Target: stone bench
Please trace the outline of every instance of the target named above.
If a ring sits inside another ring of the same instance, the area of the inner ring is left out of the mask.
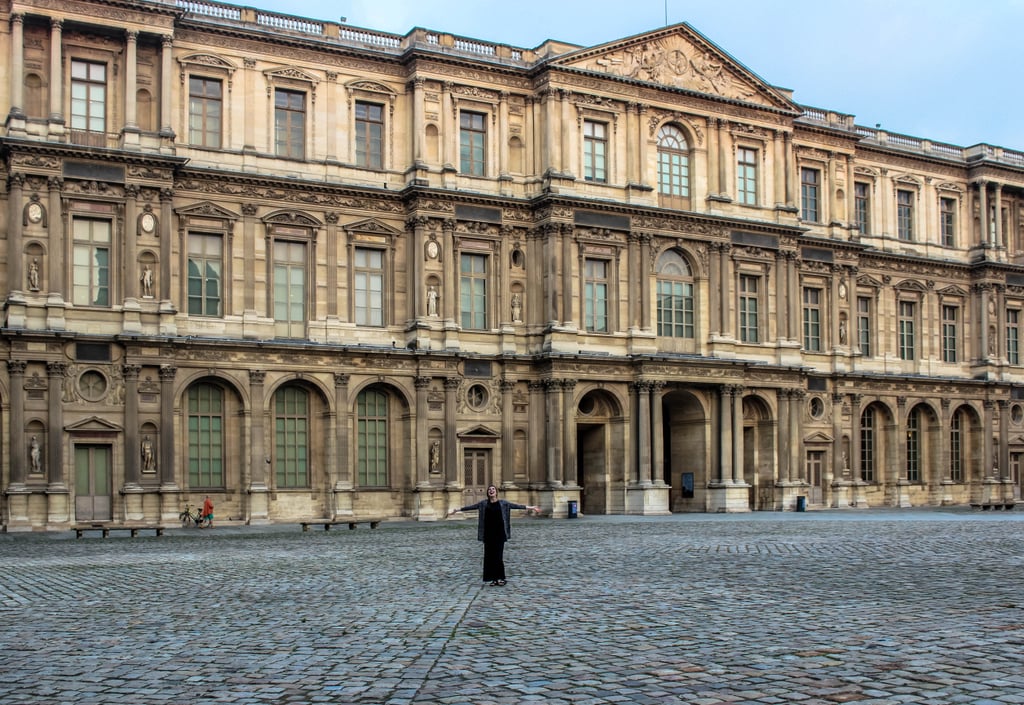
[[[325,531],[329,531],[332,527],[342,525],[347,525],[350,530],[356,529],[358,524],[369,524],[371,529],[376,529],[384,519],[380,518],[344,518],[342,519],[324,519],[308,520],[300,522],[301,527],[304,532],[308,531],[310,526],[318,526],[322,525]]]
[[[91,524],[87,525],[77,525],[72,527],[76,534],[76,538],[82,538],[85,532],[90,531],[97,531],[101,532],[103,538],[108,538],[111,532],[116,531],[126,531],[130,532],[130,536],[134,538],[138,536],[140,532],[149,531],[153,531],[156,537],[161,537],[164,533],[165,527],[152,525],[116,525]]]

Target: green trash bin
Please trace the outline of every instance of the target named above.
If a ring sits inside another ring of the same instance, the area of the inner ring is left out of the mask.
[[[798,512],[802,512],[806,511],[806,496],[797,496],[797,500],[796,511]]]
[[[578,502],[575,500],[569,500],[568,503],[567,518],[578,518]]]

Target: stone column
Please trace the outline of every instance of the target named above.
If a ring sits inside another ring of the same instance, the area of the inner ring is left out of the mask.
[[[458,171],[457,155],[456,150],[459,140],[459,124],[458,113],[451,94],[452,84],[446,81],[442,83],[441,102],[441,119],[439,120],[441,127],[442,148],[440,156],[443,162],[443,171]]]
[[[47,363],[48,390],[47,396],[48,408],[47,459],[47,474],[50,491],[57,489],[62,490],[66,489],[66,482],[64,469],[63,436],[64,423],[63,418],[63,395],[64,383],[67,372],[67,364],[62,362]]]
[[[130,30],[126,32],[125,75],[125,93],[124,97],[125,105],[125,121],[124,125],[125,131],[138,131],[137,112],[137,49],[138,31]],[[162,78],[162,82],[169,83],[169,79]]]
[[[350,422],[351,418],[348,399],[348,386],[350,379],[350,375],[345,373],[334,373],[333,377],[334,381],[335,404],[337,421],[335,429],[336,435],[336,448],[335,489],[346,490],[353,488],[352,464],[349,447]]]
[[[652,439],[652,482],[656,485],[665,484],[664,456],[664,439],[662,405],[661,395],[665,385],[663,381],[656,381],[651,383],[651,417]]]
[[[173,307],[171,286],[172,272],[172,243],[174,239],[172,233],[173,213],[172,209],[173,201],[173,191],[169,189],[162,189],[160,193],[160,222],[159,226],[161,235],[160,250],[161,254],[159,292],[162,308]]]
[[[514,486],[515,474],[515,445],[513,395],[516,386],[514,381],[507,379],[502,379],[499,383],[502,396],[501,403],[502,411],[501,430],[502,434],[501,443],[501,465],[499,477],[495,478],[495,483],[501,487]]]
[[[458,326],[460,322],[458,318],[458,312],[456,298],[456,283],[460,273],[459,253],[455,249],[455,228],[456,224],[454,220],[448,219],[443,222],[442,266],[443,270],[442,286],[443,290],[441,306],[446,325],[451,326]]]
[[[722,186],[719,180],[719,160],[717,118],[708,118],[706,127],[708,140],[707,151],[707,162],[708,196],[716,196],[722,192]]]
[[[733,388],[727,385],[722,385],[719,389],[719,436],[720,458],[717,481],[720,485],[728,482],[732,475],[733,453],[733,441],[732,436],[733,414],[732,410],[733,400]]]
[[[425,80],[421,77],[415,77],[411,82],[413,87],[412,110],[413,123],[411,127],[414,165],[418,168],[425,165],[424,151],[425,135],[425,117],[424,88]]]
[[[730,256],[731,244],[720,244],[719,248],[720,258],[719,274],[720,297],[721,333],[723,337],[736,339],[736,331],[733,326],[733,317],[732,313],[735,306],[734,302],[730,300],[734,276]]]
[[[642,268],[640,262],[640,233],[631,233],[627,234],[628,242],[628,255],[629,277],[630,281],[635,282],[643,281],[641,274]],[[639,312],[639,303],[636,295],[630,295],[627,299],[629,317],[628,322],[629,328],[637,330],[641,329],[641,316]],[[648,287],[642,287],[645,291]]]
[[[991,240],[991,233],[988,222],[989,220],[989,210],[987,196],[987,182],[983,180],[977,183],[979,208],[979,226],[981,230],[978,241],[986,246],[990,246],[994,244]]]
[[[8,285],[10,289],[8,296],[8,300],[22,300],[22,293],[26,288],[24,268],[22,211],[24,203],[23,192],[25,177],[21,174],[10,174],[8,182],[7,212],[8,220],[8,245],[6,254],[9,274]],[[47,222],[52,222],[53,213]]]
[[[646,177],[648,173],[646,168],[648,151],[647,140],[645,136],[645,119],[649,106],[642,104],[638,104],[637,107],[638,128],[635,134],[638,141],[636,151],[638,162],[636,180],[640,185],[645,185],[647,180]]]
[[[851,409],[850,460],[851,480],[855,483],[861,482],[861,449],[860,440],[861,404],[863,396],[859,394],[854,394],[850,396]]]
[[[63,109],[63,91],[64,84],[62,73],[62,20],[52,17],[51,22],[49,94],[50,107],[48,121],[52,126],[64,126]],[[18,80],[24,80],[20,76]]]
[[[774,181],[774,200],[776,206],[785,205],[786,200],[785,183],[785,167],[786,163],[785,156],[785,142],[782,130],[776,130],[773,135]]]
[[[10,387],[9,391],[10,397],[10,428],[11,450],[9,454],[10,462],[10,486],[15,487],[24,487],[26,476],[26,457],[27,448],[25,440],[25,402],[24,379],[27,363],[21,360],[8,360],[7,369]]]
[[[255,101],[256,60],[251,57],[247,56],[243,58],[244,73],[243,74],[243,104],[249,101],[251,96]],[[257,120],[253,119],[243,119],[244,131],[244,138],[243,153],[253,153],[256,151],[255,144],[255,130]]]
[[[168,365],[159,367],[160,390],[159,462],[158,471],[161,486],[168,488],[177,488],[174,470],[175,466],[175,457],[174,400],[174,382],[178,368]]]
[[[161,103],[160,107],[161,119],[160,137],[173,141],[175,135],[172,125],[172,101],[171,96],[172,78],[172,57],[173,37],[165,34],[161,39],[161,75],[160,79],[161,89]]]
[[[790,455],[790,409],[789,400],[790,390],[780,388],[777,393],[778,417],[777,435],[778,457],[778,478],[780,482],[787,483],[791,482]]]
[[[733,447],[732,453],[733,461],[731,479],[733,484],[744,484],[744,463],[745,459],[743,437],[743,387],[737,386],[732,388],[733,400],[732,435]]]
[[[124,485],[129,486],[135,486],[141,483],[141,449],[139,435],[139,419],[138,380],[141,369],[140,365],[126,364],[121,367],[125,386],[124,464]]]
[[[563,451],[562,474],[563,486],[573,487],[578,485],[576,476],[577,470],[576,407],[574,403],[574,389],[577,381],[570,379],[561,379],[560,383],[562,391],[562,443]]]
[[[576,143],[575,135],[577,134],[573,127],[577,122],[572,119],[570,99],[571,92],[567,90],[560,90],[559,93],[561,114],[559,123],[561,127],[560,144],[560,173],[571,175],[574,171],[570,168],[576,161],[575,155],[580,153],[575,149]]]
[[[124,212],[125,216],[124,229],[123,257],[124,263],[123,267],[125,273],[122,291],[125,299],[137,299],[140,294],[137,261],[137,201],[140,189],[136,184],[127,184],[125,188],[125,195]]]
[[[987,480],[995,480],[993,469],[995,461],[995,457],[992,434],[994,430],[994,408],[995,404],[993,400],[987,399],[983,401],[984,415],[984,423],[982,431],[983,437],[983,453],[984,475]]]
[[[501,91],[499,95],[498,120],[498,137],[497,141],[498,163],[498,174],[499,178],[508,176],[509,172],[508,155],[509,157],[509,114],[508,99],[509,95],[508,91]]]
[[[1006,399],[1000,399],[995,401],[999,409],[999,418],[998,431],[999,435],[994,450],[994,456],[997,460],[998,466],[1000,470],[999,478],[1005,482],[1010,482],[1009,451],[1008,447],[1009,429],[1009,401]]]
[[[648,487],[652,485],[651,452],[651,421],[650,417],[651,401],[651,386],[649,382],[641,381],[633,385],[636,392],[637,424],[637,446],[638,480],[641,487]]]
[[[806,481],[805,466],[803,460],[803,448],[802,444],[803,434],[803,404],[806,397],[806,391],[797,389],[790,392],[790,431],[792,438],[790,445],[790,459],[791,475],[794,471],[799,480]]]
[[[788,307],[787,316],[789,320],[790,340],[800,342],[802,337],[801,329],[802,313],[801,309],[802,299],[800,288],[799,263],[799,256],[794,252],[789,258],[787,271]]]
[[[785,195],[787,208],[794,208],[796,205],[796,198],[794,182],[794,174],[796,167],[792,133],[784,132],[785,172]]]
[[[57,177],[49,177],[47,182],[48,190],[48,202],[47,227],[48,237],[51,243],[64,243],[64,220],[62,214],[62,198],[63,180]],[[57,302],[63,302],[64,280],[64,264],[63,247],[58,246],[48,248],[48,270],[47,274],[48,282],[48,298]]]
[[[896,432],[895,442],[886,445],[894,449],[894,457],[888,458],[890,466],[895,468],[895,480],[897,485],[901,485],[907,480],[907,460],[906,445],[907,432],[906,411],[907,397],[903,396],[896,397],[897,405]],[[903,492],[897,487],[899,498]]]
[[[561,398],[558,392],[560,388],[560,380],[545,380],[545,406],[547,410],[546,421],[547,482],[549,487],[562,487],[562,478],[561,431],[559,427],[559,421],[562,415]]]
[[[728,177],[728,166],[730,162],[731,144],[731,137],[728,131],[729,122],[725,120],[718,120],[718,137],[717,141],[719,150],[718,165],[718,176],[720,192],[720,196],[727,197],[732,189]]]
[[[786,283],[787,253],[780,250],[775,252],[775,292],[776,304],[775,309],[777,313],[775,320],[777,341],[789,340],[788,318],[784,304],[787,300],[785,287]]]
[[[430,446],[428,435],[428,397],[431,381],[430,376],[417,376],[413,379],[415,390],[415,413],[416,475],[416,487],[421,488],[427,488],[431,485],[429,452]]]
[[[11,42],[11,50],[9,60],[10,76],[10,88],[11,104],[8,119],[25,118],[23,89],[24,85],[24,43],[23,32],[25,15],[21,11],[10,14]]]
[[[718,254],[720,243],[708,243],[709,274],[708,285],[709,299],[709,324],[711,337],[722,335],[722,317],[721,310],[726,304],[722,297],[722,282],[721,259]]]
[[[542,473],[545,467],[545,449],[546,449],[544,416],[546,400],[545,395],[545,385],[538,381],[531,381],[527,383],[530,401],[528,419],[528,440],[529,458],[528,477],[531,484],[545,483],[550,485],[552,479],[547,471]]]
[[[994,222],[993,245],[996,247],[1005,247],[1003,228],[1002,207],[1002,185],[997,182],[993,184],[994,198],[992,218]]]
[[[652,330],[652,317],[651,288],[646,284],[648,274],[652,271],[651,260],[651,247],[652,235],[642,232],[639,236],[640,260],[640,276],[634,280],[639,288],[640,310],[640,316],[639,329],[648,332]],[[635,287],[629,295],[629,299],[635,298]]]
[[[456,396],[461,380],[456,377],[446,377],[444,381],[445,394],[444,415],[444,453],[445,483],[448,488],[459,488],[464,486],[458,455],[457,420],[457,401]]]
[[[250,412],[250,434],[249,443],[251,472],[250,491],[260,490],[265,492],[267,485],[267,475],[271,467],[270,457],[267,451],[265,435],[265,392],[264,387],[266,371],[262,370],[249,370]]]
[[[574,261],[573,254],[573,241],[574,227],[568,223],[561,226],[562,266],[560,281],[562,290],[563,324],[568,327],[575,327],[575,314],[573,280],[572,271],[566,271]],[[578,265],[582,268],[582,262]],[[584,272],[580,271],[580,277]]]
[[[625,106],[625,133],[626,135],[625,146],[626,155],[625,160],[625,175],[627,185],[635,183],[637,170],[636,153],[634,142],[637,138],[636,118],[635,111],[637,107],[635,103],[627,103]],[[608,180],[614,183],[614,177]]]

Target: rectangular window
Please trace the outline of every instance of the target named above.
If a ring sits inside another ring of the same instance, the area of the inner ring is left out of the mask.
[[[804,222],[820,222],[819,199],[820,177],[820,171],[816,169],[803,167],[801,171],[801,217]]]
[[[603,183],[607,183],[607,126],[603,123],[586,120],[584,124],[584,174],[585,180]]]
[[[355,321],[358,326],[384,326],[383,308],[384,290],[384,253],[380,250],[365,248],[356,248],[354,254],[354,287]]]
[[[907,301],[900,301],[898,307],[898,317],[899,335],[898,346],[900,359],[908,361],[916,359],[916,342],[915,335],[916,303]]]
[[[362,167],[376,169],[382,168],[383,162],[383,131],[384,127],[383,106],[371,103],[357,101],[355,105],[356,155],[356,164]]]
[[[942,305],[942,356],[943,362],[954,363],[958,362],[959,332],[959,307],[952,305]]]
[[[956,247],[956,200],[952,198],[940,198],[940,215],[941,245],[948,247]]]
[[[106,75],[106,64],[76,60],[71,60],[71,130],[98,133],[105,133]]]
[[[460,258],[460,302],[461,324],[464,329],[483,330],[487,328],[487,256],[463,253]]]
[[[737,199],[739,203],[747,205],[756,205],[758,188],[757,179],[757,159],[758,153],[756,149],[741,147],[737,150]]]
[[[215,148],[220,148],[222,135],[222,81],[200,77],[189,77],[189,144],[196,146]]]
[[[1016,309],[1008,309],[1006,312],[1006,330],[1007,360],[1008,364],[1015,365],[1019,365],[1019,321],[1020,311]]]
[[[667,337],[694,338],[694,320],[693,285],[687,282],[659,280],[657,284],[657,335]]]
[[[277,89],[275,93],[275,152],[277,156],[303,160],[305,152],[305,93],[291,90]]]
[[[816,288],[803,288],[803,326],[804,350],[811,352],[821,352],[821,290]]]
[[[913,228],[914,220],[914,193],[907,190],[897,190],[897,225],[898,237],[900,240],[911,241],[914,239],[914,232]]]
[[[870,357],[872,354],[872,302],[869,297],[858,297],[857,302],[857,321],[858,341],[861,354],[866,357]]]
[[[222,313],[222,241],[220,236],[212,235],[188,234],[188,315],[220,317]]]
[[[608,274],[609,262],[602,260],[586,259],[584,267],[584,326],[587,331],[605,333],[609,331],[608,312]]]
[[[875,478],[875,458],[874,413],[870,410],[862,416],[860,432],[861,451],[861,480],[869,483],[873,483]]]
[[[273,247],[274,260],[273,265],[273,306],[276,336],[286,338],[305,338],[306,274],[306,250],[304,242],[275,241]]]
[[[486,116],[480,113],[465,111],[460,111],[460,169],[462,173],[478,176],[484,176],[486,172]]]
[[[867,233],[870,226],[870,184],[862,182],[856,182],[854,189],[854,226],[862,233]]]
[[[906,457],[907,481],[915,483],[920,482],[921,444],[919,417],[919,412],[915,409],[909,414],[907,422],[906,445],[905,449]]]
[[[759,300],[758,296],[759,282],[758,277],[749,275],[741,275],[739,282],[739,330],[741,342],[750,343],[759,343]]]
[[[90,306],[110,306],[110,261],[112,226],[111,221],[94,219],[74,218],[72,222],[73,241],[72,266],[72,301],[75,305]]]

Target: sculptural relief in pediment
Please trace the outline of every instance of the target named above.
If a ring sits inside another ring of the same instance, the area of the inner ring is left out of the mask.
[[[677,32],[647,37],[634,43],[588,50],[564,58],[566,66],[715,95],[731,99],[783,108],[792,108],[791,104],[774,90],[710,45],[701,45],[679,28]]]

